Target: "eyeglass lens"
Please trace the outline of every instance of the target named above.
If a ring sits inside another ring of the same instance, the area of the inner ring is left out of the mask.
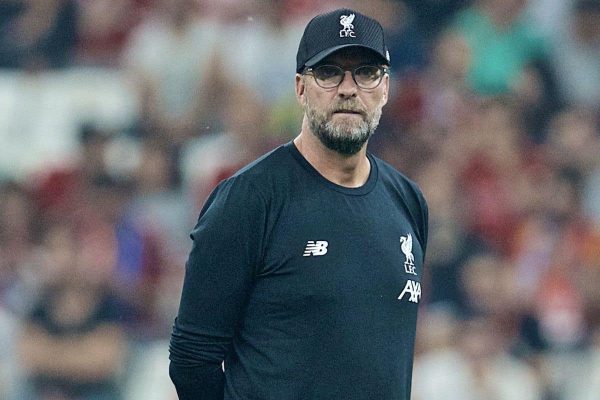
[[[374,88],[378,86],[383,76],[383,68],[379,66],[369,65],[356,67],[352,72],[353,78],[357,85],[362,88]],[[345,74],[345,70],[338,66],[330,65],[323,65],[313,69],[313,74],[320,87],[327,88],[332,88],[338,86],[343,80]]]

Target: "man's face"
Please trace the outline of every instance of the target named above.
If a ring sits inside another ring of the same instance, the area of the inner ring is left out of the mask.
[[[321,88],[310,74],[296,76],[296,87],[299,100],[302,105],[311,130],[326,147],[341,154],[348,155],[356,154],[373,134],[379,123],[383,106],[387,102],[389,83],[389,78],[387,74],[383,78],[380,85],[372,89],[364,89],[359,87],[353,79],[350,71],[362,65],[376,65],[380,64],[370,51],[356,48],[340,50],[325,59],[318,65],[334,65],[345,69],[345,75],[339,86],[329,89]]]

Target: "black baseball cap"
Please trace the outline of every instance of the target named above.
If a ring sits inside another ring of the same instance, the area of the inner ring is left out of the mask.
[[[297,63],[296,72],[301,73],[304,68],[313,66],[332,53],[345,47],[362,47],[370,50],[381,59],[382,64],[389,65],[390,58],[385,42],[383,29],[378,21],[353,10],[345,8],[316,16],[307,24],[300,42],[297,54]]]

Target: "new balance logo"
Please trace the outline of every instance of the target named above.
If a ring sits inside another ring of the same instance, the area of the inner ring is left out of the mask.
[[[420,298],[421,298],[421,286],[419,282],[416,282],[411,280],[407,280],[406,284],[401,294],[399,295],[398,300],[402,300],[404,295],[408,293],[410,294],[409,301],[414,303],[418,303]]]
[[[327,252],[328,242],[326,241],[308,241],[303,255],[304,257],[309,256],[321,256],[326,254]]]

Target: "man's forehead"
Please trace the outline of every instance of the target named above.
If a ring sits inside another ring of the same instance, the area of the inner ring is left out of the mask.
[[[343,48],[331,54],[322,60],[319,64],[342,64],[346,63],[359,64],[380,64],[379,58],[375,52],[366,48],[360,47],[346,47],[348,48]]]

